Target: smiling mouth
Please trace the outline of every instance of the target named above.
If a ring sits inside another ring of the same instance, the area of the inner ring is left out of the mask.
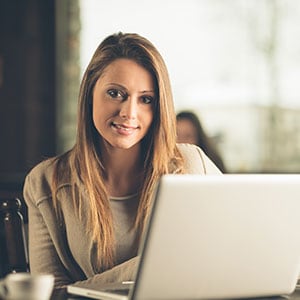
[[[127,132],[132,131],[138,128],[137,126],[130,126],[119,124],[112,122],[111,125],[112,126],[117,129],[120,130],[127,131],[129,131]]]

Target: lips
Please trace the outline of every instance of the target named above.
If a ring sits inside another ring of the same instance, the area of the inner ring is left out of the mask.
[[[130,126],[125,124],[121,124],[113,122],[112,121],[111,126],[116,129],[118,133],[123,134],[130,134],[135,131],[134,130],[138,129],[138,126]]]

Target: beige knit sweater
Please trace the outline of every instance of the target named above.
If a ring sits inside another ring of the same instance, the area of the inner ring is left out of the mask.
[[[61,207],[63,217],[61,222],[57,217],[53,207],[50,188],[53,169],[53,160],[47,160],[37,165],[26,177],[24,188],[24,197],[28,207],[29,225],[29,247],[30,269],[33,274],[42,273],[52,273],[55,277],[55,287],[59,288],[71,283],[83,286],[90,282],[102,284],[127,280],[133,280],[137,268],[138,260],[134,246],[135,232],[129,230],[135,213],[138,200],[136,195],[119,198],[111,198],[111,207],[115,222],[114,224],[117,246],[117,265],[111,269],[103,272],[96,269],[95,246],[85,228],[85,220],[79,220],[76,215],[71,196],[71,185],[67,180],[62,182],[59,187],[58,197]],[[218,169],[198,147],[186,144],[179,144],[178,146],[184,158],[188,173],[195,174],[221,174]],[[88,200],[83,202],[88,206]]]

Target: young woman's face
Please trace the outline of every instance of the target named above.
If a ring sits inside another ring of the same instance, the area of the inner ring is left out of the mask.
[[[114,147],[122,149],[128,149],[140,142],[147,133],[151,125],[153,119],[154,103],[156,100],[154,81],[151,75],[148,71],[132,60],[126,59],[118,59],[108,65],[96,83],[93,92],[93,122],[98,132],[108,144]]]
[[[180,143],[188,143],[197,145],[198,141],[197,140],[197,132],[195,127],[191,121],[183,118],[184,119],[181,119],[177,120],[177,142]]]

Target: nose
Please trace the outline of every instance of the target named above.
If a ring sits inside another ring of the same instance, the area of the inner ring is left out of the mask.
[[[129,97],[125,100],[127,101],[122,102],[122,104],[120,112],[120,116],[124,119],[132,120],[136,119],[137,115],[137,99],[134,98],[136,97]]]

